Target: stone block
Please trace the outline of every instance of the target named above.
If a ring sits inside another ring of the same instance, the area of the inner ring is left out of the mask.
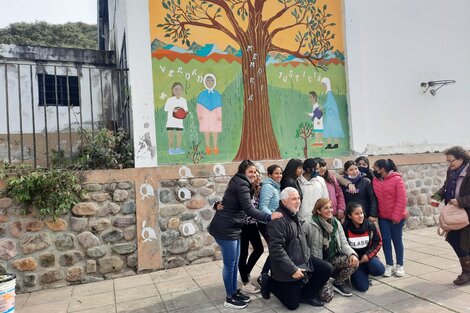
[[[122,214],[134,214],[136,210],[136,205],[134,200],[126,202],[122,205]]]
[[[214,210],[212,209],[203,209],[205,210],[201,210],[199,213],[202,217],[203,219],[208,221],[212,220],[214,214]]]
[[[181,187],[188,187],[190,184],[189,180],[185,178],[182,178],[178,180],[178,185]]]
[[[167,203],[171,202],[174,198],[173,194],[170,189],[164,188],[160,190],[159,195],[159,199],[161,203]]]
[[[216,192],[220,194],[224,193],[227,188],[228,185],[226,184],[220,184],[216,185]]]
[[[92,258],[99,258],[104,256],[105,255],[106,255],[107,250],[106,246],[96,246],[98,247],[94,247],[87,249],[86,253],[87,255],[88,256]]]
[[[214,178],[214,181],[217,183],[228,183],[230,181],[231,177],[232,176],[218,176]]]
[[[67,229],[67,222],[63,219],[59,218],[54,221],[55,220],[46,220],[46,224],[49,229],[55,232],[63,231]]]
[[[61,251],[69,250],[74,248],[75,247],[74,240],[74,235],[69,233],[64,233],[66,234],[62,234],[56,237],[55,242],[56,248]]]
[[[119,254],[128,254],[133,252],[137,249],[137,245],[134,243],[119,243],[121,244],[116,244],[112,246],[112,250],[115,252]]]
[[[31,257],[26,257],[28,258],[23,258],[12,261],[11,264],[12,267],[19,271],[34,271],[37,267],[37,263],[35,259]]]
[[[176,185],[176,181],[174,180],[165,180],[160,182],[161,187],[172,188],[170,187],[175,187]]]
[[[195,234],[197,230],[197,226],[194,223],[190,222],[183,222],[179,227],[179,231],[182,236],[187,237],[191,236]]]
[[[10,232],[12,237],[17,238],[21,237],[21,236],[23,232],[23,227],[21,222],[20,221],[16,221],[10,224]]]
[[[133,215],[129,215],[125,216],[119,216],[114,218],[113,221],[113,225],[116,227],[122,228],[136,224],[135,216]]]
[[[199,209],[205,206],[206,204],[207,203],[205,198],[198,196],[196,196],[194,197],[188,201],[185,202],[186,207],[189,209],[194,209],[192,210]]]
[[[115,215],[116,214],[120,212],[121,208],[118,204],[111,202],[110,202],[107,207],[109,213],[111,213]]]
[[[28,273],[24,275],[23,282],[25,287],[33,287],[37,285],[38,283],[37,275],[34,273]]]
[[[126,227],[123,231],[123,233],[124,239],[128,241],[134,239],[136,234],[136,226],[134,225],[132,226]]]
[[[203,247],[203,240],[201,236],[197,235],[190,237],[188,248],[192,251],[198,250]]]
[[[16,256],[17,254],[17,249],[15,241],[5,238],[1,238],[0,241],[0,259],[4,260],[8,260]]]
[[[11,207],[12,205],[12,199],[10,198],[6,198],[6,197],[4,198],[0,198],[0,210],[5,210]]]
[[[82,247],[85,249],[86,249],[97,246],[100,244],[100,240],[95,235],[88,231],[85,231],[77,235],[77,239]]]
[[[215,253],[215,249],[211,247],[202,247],[198,252],[198,256],[201,257],[206,257],[213,256]]]
[[[114,256],[110,257],[105,257],[98,260],[99,269],[101,274],[105,274],[122,271],[124,264],[123,260],[120,257]]]
[[[137,256],[136,254],[132,254],[127,257],[127,266],[131,268],[135,268],[136,267],[138,263],[137,262]]]
[[[198,253],[197,251],[191,251],[186,254],[186,259],[191,262],[199,258]]]
[[[113,230],[109,230],[103,233],[102,234],[101,236],[104,241],[110,243],[116,242],[123,239],[123,231],[119,229],[111,229]]]
[[[6,215],[6,212],[5,214],[0,214],[0,223],[4,223],[10,220],[9,219],[8,215]]]
[[[26,231],[31,232],[36,232],[41,231],[44,227],[44,223],[41,221],[31,221],[26,223]]]
[[[103,187],[99,184],[85,184],[87,185],[83,185],[83,187],[85,190],[93,192],[94,191],[100,191],[102,188]]]
[[[72,231],[80,232],[86,230],[88,226],[88,219],[86,218],[82,218],[70,216],[70,227]]]
[[[68,252],[61,255],[59,259],[59,264],[64,267],[73,265],[83,260],[84,258],[84,256],[82,252],[76,251],[70,251],[72,252]]]
[[[103,188],[101,189],[105,189],[104,190],[112,192],[116,190],[117,184],[115,183],[111,183],[103,185]]]
[[[192,186],[196,187],[200,187],[205,186],[208,182],[208,180],[203,178],[195,178],[191,180],[191,182]]]
[[[160,216],[163,217],[168,217],[175,216],[179,215],[187,210],[185,206],[181,204],[176,204],[174,205],[165,205],[160,208]]]
[[[95,231],[100,232],[110,227],[111,226],[111,222],[107,219],[98,219],[100,220],[95,220],[91,222],[91,226]]]
[[[67,270],[66,278],[65,278],[67,281],[74,282],[81,280],[85,275],[85,272],[83,268],[81,267],[74,267]]]
[[[168,224],[168,228],[171,229],[178,229],[178,228],[180,224],[180,222],[179,218],[175,217],[173,217],[169,219]]]
[[[179,231],[173,230],[169,230],[162,233],[161,236],[162,245],[164,246],[168,246],[173,243],[174,240],[179,237]]]
[[[91,199],[98,202],[103,202],[111,199],[111,195],[110,197],[109,193],[95,193],[91,195]]]
[[[205,257],[207,258],[201,258],[196,260],[192,262],[191,261],[191,265],[195,265],[200,264],[211,262],[213,261],[213,258],[209,257]]]
[[[206,197],[212,194],[213,192],[214,194],[214,189],[212,188],[205,187],[201,187],[200,189],[199,187],[199,192],[202,196]]]
[[[193,212],[186,212],[180,215],[181,222],[182,221],[187,221],[193,219],[195,219],[197,215],[197,213]]]
[[[46,271],[41,274],[40,275],[40,282],[46,284],[52,283],[58,281],[62,279],[62,275],[61,274],[58,270],[54,269],[52,269],[47,271]]]
[[[117,188],[120,189],[130,189],[132,188],[132,184],[128,182],[120,182],[117,184]]]
[[[128,191],[124,190],[115,190],[113,194],[113,201],[118,202],[122,202],[126,200],[129,196],[129,195]]]
[[[214,236],[213,238],[209,233],[205,233],[207,234],[204,234],[203,241],[204,246],[208,246],[214,244],[212,243],[216,243],[215,242]]]
[[[425,205],[429,203],[429,201],[427,195],[423,194],[421,194],[417,196],[417,201],[418,205]]]
[[[179,237],[180,238],[176,238],[168,249],[168,251],[172,253],[173,254],[178,254],[186,252],[189,250],[189,244],[187,239]]]
[[[183,258],[178,256],[176,257],[171,257],[165,260],[164,263],[164,267],[165,269],[169,269],[183,266],[188,265],[188,262]]]
[[[25,234],[20,240],[20,247],[22,251],[24,254],[28,254],[41,250],[45,249],[50,246],[50,241],[49,234],[47,233],[42,233],[40,234]]]
[[[55,266],[55,255],[51,252],[46,252],[46,253],[39,255],[39,264],[43,267],[51,267]]]
[[[86,263],[85,268],[85,272],[88,274],[96,273],[97,269],[97,267],[96,260],[87,260]]]
[[[98,209],[97,205],[95,203],[87,202],[82,202],[77,204],[72,208],[72,209],[73,214],[80,216],[93,216],[97,213]]]

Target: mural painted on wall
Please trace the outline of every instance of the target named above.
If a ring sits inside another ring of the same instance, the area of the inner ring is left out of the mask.
[[[157,134],[158,158],[160,164],[215,163],[248,158],[258,160],[301,157],[345,155],[349,153],[349,134],[342,25],[343,16],[341,0],[205,0],[149,0],[150,24]]]

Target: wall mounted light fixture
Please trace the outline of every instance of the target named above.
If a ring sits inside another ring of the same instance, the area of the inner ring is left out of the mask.
[[[454,80],[438,80],[436,81],[423,82],[421,83],[421,87],[424,91],[422,92],[425,93],[430,89],[429,93],[430,92],[433,97],[439,89],[446,85],[453,84],[457,82]]]

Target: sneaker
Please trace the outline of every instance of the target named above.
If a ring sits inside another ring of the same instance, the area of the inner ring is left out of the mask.
[[[260,276],[261,284],[261,294],[264,299],[270,299],[270,294],[268,286],[268,282],[270,278],[269,274],[265,273],[264,273]]]
[[[224,306],[228,308],[239,309],[243,309],[247,307],[247,303],[240,300],[234,297],[227,297],[224,303]]]
[[[243,292],[245,292],[251,294],[256,294],[260,292],[260,288],[254,284],[252,283],[248,283],[243,286]]]
[[[344,284],[339,284],[333,283],[333,290],[339,294],[346,297],[351,297],[352,295],[352,293],[349,287]]]
[[[401,277],[405,276],[405,272],[402,265],[397,265],[394,273],[396,277]]]
[[[384,277],[388,277],[392,276],[392,275],[394,271],[393,265],[386,265],[385,267],[385,271],[383,275]]]
[[[301,297],[300,300],[301,303],[308,304],[312,306],[319,307],[324,305],[324,303],[323,301],[318,299],[314,297],[315,298],[309,298]]]
[[[242,294],[239,288],[233,295],[232,297],[243,302],[248,303],[252,300],[251,299],[249,296]]]

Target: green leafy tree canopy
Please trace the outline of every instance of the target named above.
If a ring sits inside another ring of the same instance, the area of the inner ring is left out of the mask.
[[[70,48],[97,49],[97,26],[79,22],[71,22],[64,24],[50,24],[41,20],[40,22],[30,23],[21,22],[17,23],[13,23],[4,28],[0,28],[0,43],[6,44],[33,45]]]

